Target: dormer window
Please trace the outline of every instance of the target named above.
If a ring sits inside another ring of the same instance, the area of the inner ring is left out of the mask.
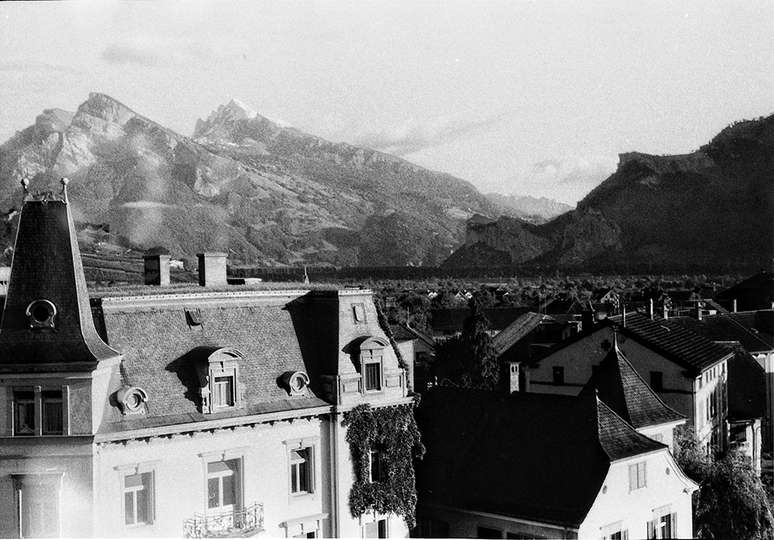
[[[299,371],[289,371],[282,374],[279,378],[279,385],[287,391],[290,396],[301,396],[306,395],[306,389],[310,381],[309,377],[305,372]]]
[[[202,405],[202,413],[213,413],[235,407],[240,407],[242,399],[241,394],[241,387],[238,376],[239,372],[239,363],[244,360],[243,355],[235,349],[229,348],[223,348],[215,351],[208,358],[208,367],[207,385],[201,389]]]
[[[360,369],[364,392],[380,392],[383,388],[383,365],[384,349],[389,345],[386,341],[380,338],[373,337],[364,340],[360,347]]]
[[[352,305],[353,317],[355,324],[362,324],[366,322],[365,308],[363,303],[357,303]]]
[[[144,412],[143,404],[148,400],[147,394],[143,389],[136,387],[124,386],[117,392],[116,397],[121,409],[124,414],[136,414]]]
[[[50,329],[54,328],[54,319],[57,313],[57,309],[51,301],[44,299],[37,299],[30,303],[26,310],[26,316],[28,317],[30,328],[35,329]]]

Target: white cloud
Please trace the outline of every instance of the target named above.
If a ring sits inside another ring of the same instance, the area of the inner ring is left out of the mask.
[[[495,115],[481,119],[466,119],[449,116],[441,116],[422,121],[411,118],[400,124],[393,125],[374,131],[366,131],[347,137],[354,144],[371,148],[399,156],[405,156],[419,151],[423,149],[437,146],[461,138],[474,131],[494,125],[502,119],[503,115]]]

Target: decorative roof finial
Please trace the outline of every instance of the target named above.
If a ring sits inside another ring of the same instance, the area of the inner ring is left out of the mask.
[[[69,179],[66,177],[62,177],[60,181],[62,188],[61,195],[62,193],[63,202],[68,203],[67,186],[69,183]]]

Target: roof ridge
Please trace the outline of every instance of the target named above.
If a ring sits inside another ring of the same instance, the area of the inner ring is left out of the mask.
[[[654,440],[638,432],[632,425],[627,422],[605,403],[595,395],[597,410],[597,427],[600,446],[607,456],[610,461],[616,461],[630,456],[615,457],[611,454],[611,450],[606,447],[601,429],[600,415],[600,411],[611,414],[613,419],[626,430],[635,438],[652,446],[655,445],[661,448],[668,448],[668,446],[660,442]],[[640,455],[647,452],[639,452],[631,455]],[[620,437],[616,440],[620,443]]]

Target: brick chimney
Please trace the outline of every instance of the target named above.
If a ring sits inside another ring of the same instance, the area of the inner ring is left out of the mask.
[[[222,252],[206,252],[197,254],[198,262],[199,285],[207,287],[227,286],[227,274],[226,270],[227,258],[227,254]]]
[[[170,284],[170,256],[165,254],[146,254],[144,257],[144,282],[146,285],[167,286]]]
[[[648,316],[650,320],[654,320],[654,301],[652,297],[649,301],[648,310]]]
[[[511,361],[507,364],[509,385],[508,392],[510,394],[519,391],[519,362],[515,361]]]

